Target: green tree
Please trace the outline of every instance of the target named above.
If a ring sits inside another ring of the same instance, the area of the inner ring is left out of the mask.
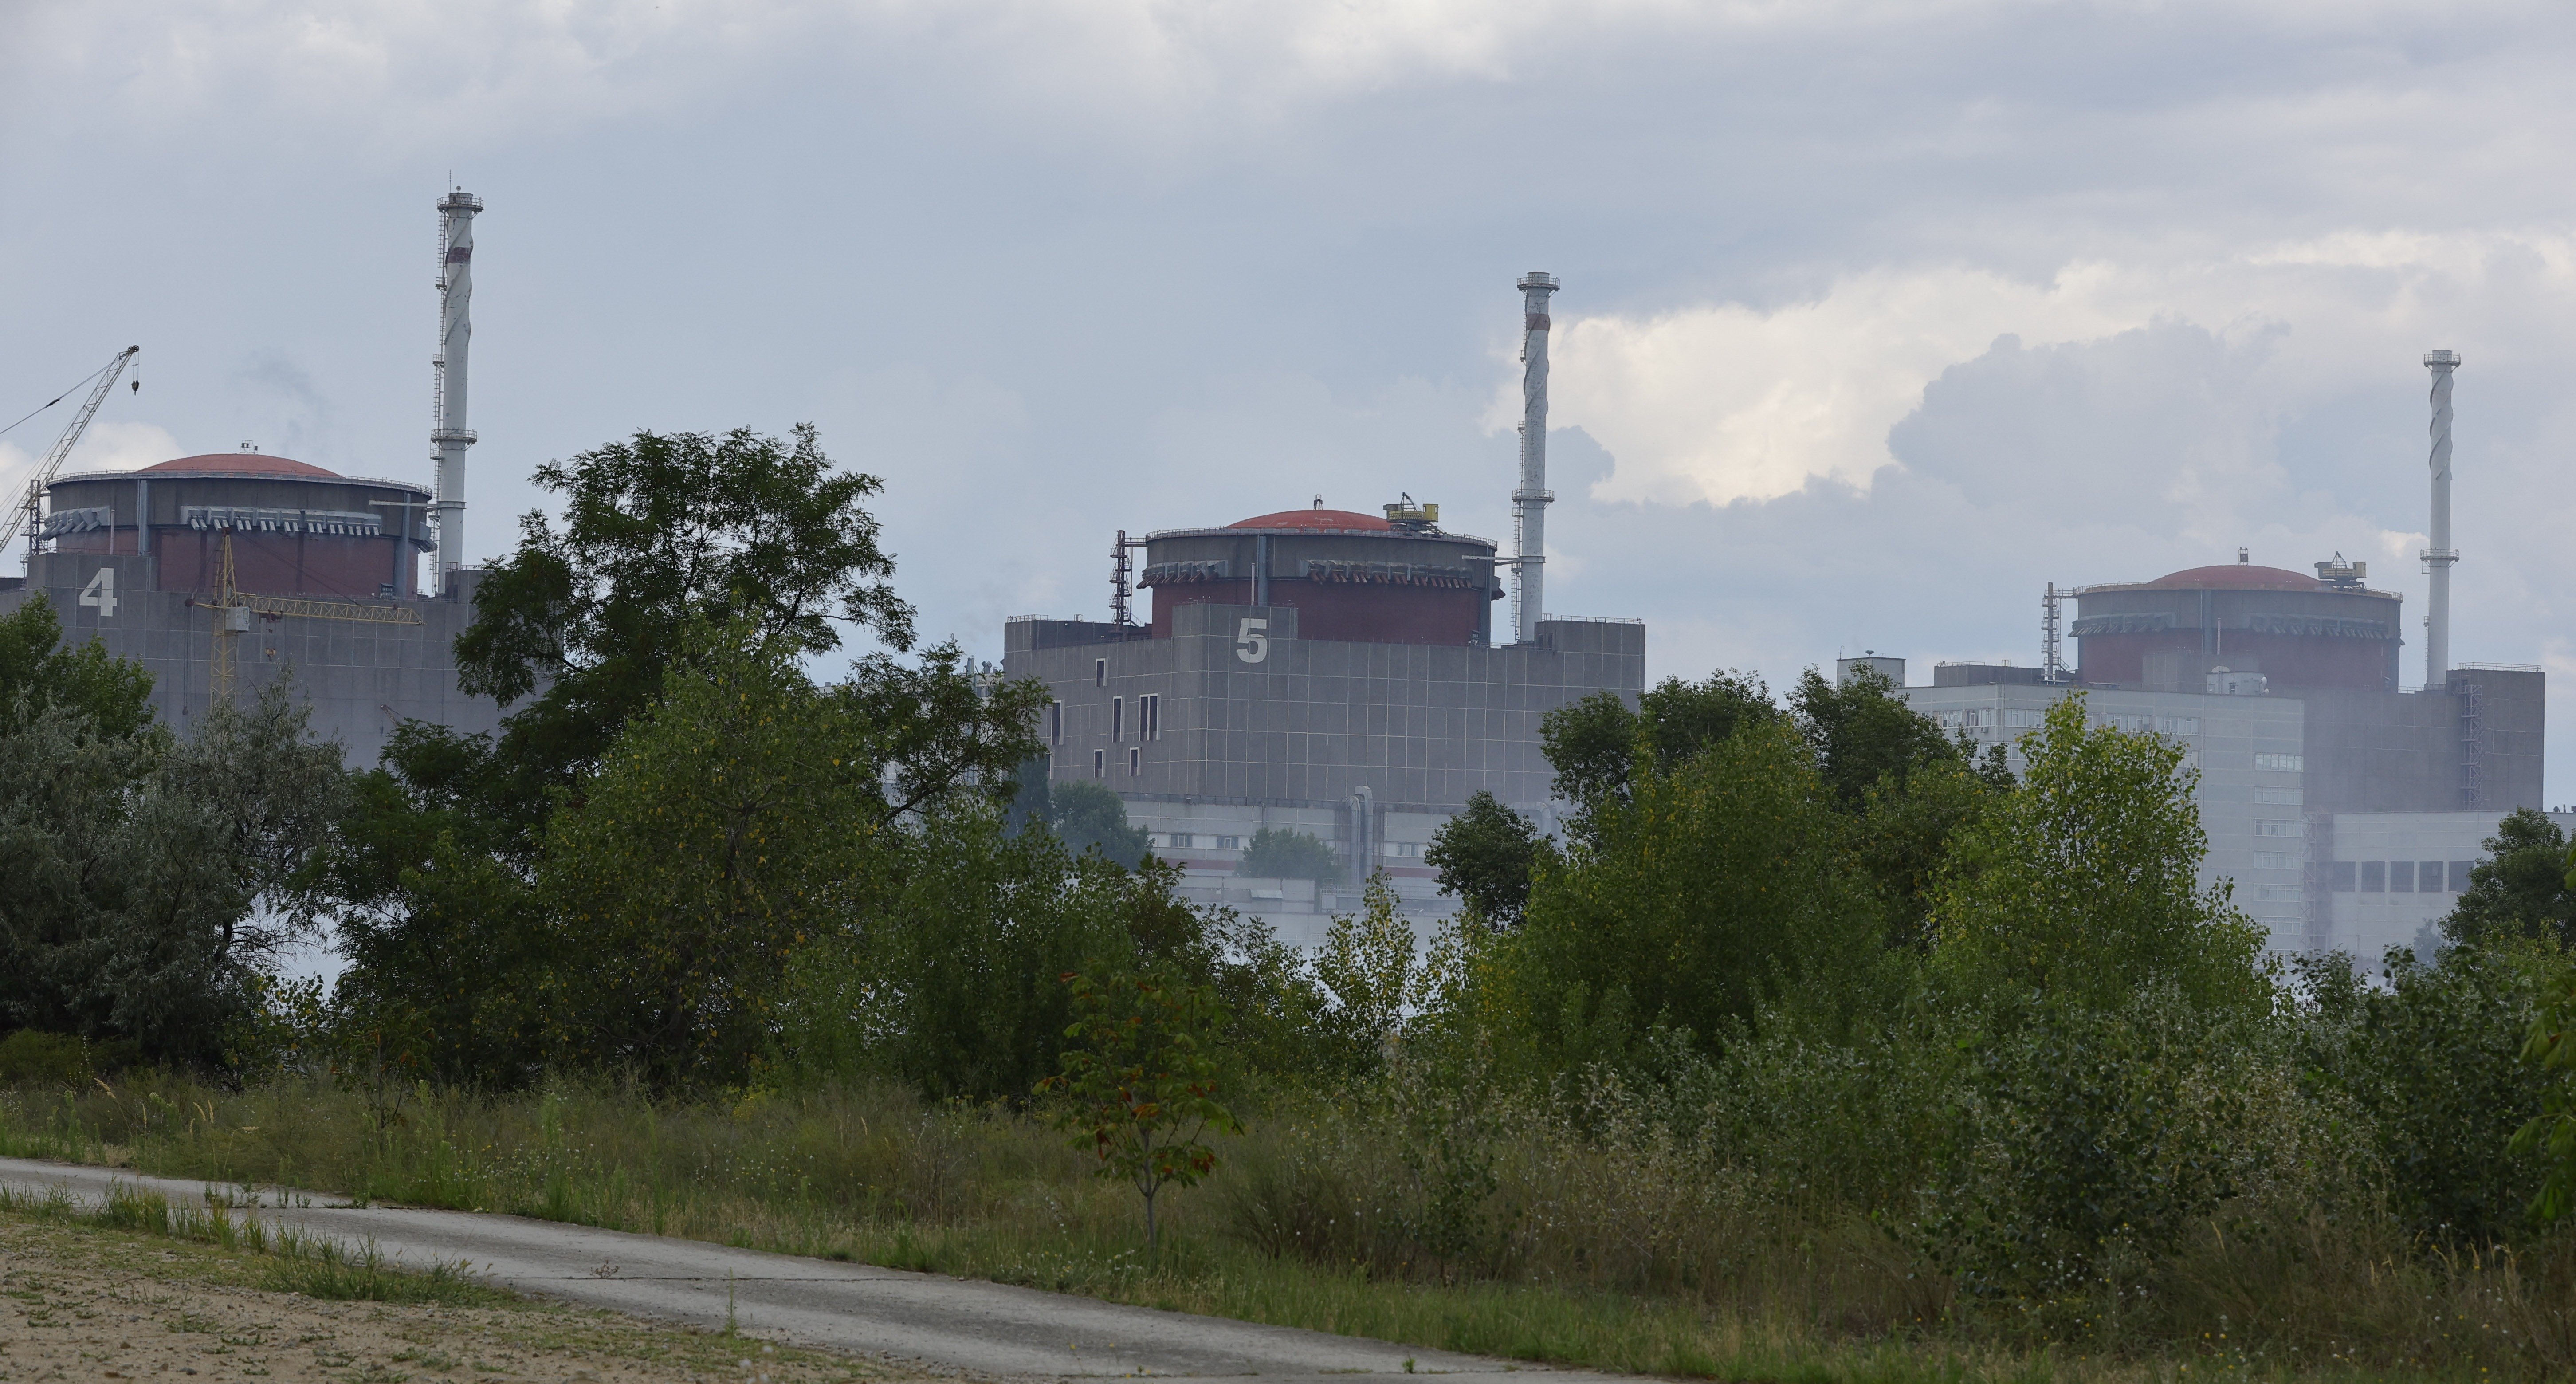
[[[66,645],[56,610],[43,592],[36,592],[0,619],[0,713],[14,718],[47,708],[60,708],[84,719],[90,734],[117,740],[142,733],[154,720],[149,701],[153,678],[139,662],[113,657],[98,638],[76,646]]]
[[[2528,1208],[2534,1220],[2556,1222],[2576,1207],[2576,971],[2562,964],[2548,981],[2527,1030],[2519,1060],[2538,1073],[2540,1106],[2514,1134],[2509,1145],[2512,1154],[2539,1162],[2542,1177]],[[2576,887],[2576,861],[2569,861],[2568,882]]]
[[[1518,924],[1527,905],[1534,871],[1541,857],[1554,849],[1523,815],[1503,805],[1490,791],[1476,790],[1462,810],[1443,823],[1423,857],[1437,871],[1442,892],[1456,898],[1480,920],[1491,926],[1507,928]]]
[[[1728,740],[1744,726],[1777,720],[1781,714],[1760,678],[1738,672],[1717,672],[1700,684],[1669,677],[1642,695],[1633,711],[1617,693],[1598,692],[1546,714],[1541,724],[1543,750],[1555,772],[1555,792],[1584,810],[1625,795],[1635,763],[1637,745],[1642,737],[1658,769],[1668,771],[1708,747]]]
[[[1066,973],[1076,1017],[1067,1030],[1061,1070],[1038,1085],[1063,1094],[1055,1121],[1072,1135],[1071,1146],[1092,1152],[1100,1160],[1099,1176],[1126,1180],[1138,1190],[1144,1205],[1149,1249],[1158,1243],[1156,1202],[1165,1186],[1194,1184],[1215,1168],[1217,1156],[1204,1139],[1209,1133],[1242,1133],[1242,1125],[1219,1099],[1222,1067],[1216,1045],[1229,1020],[1212,989],[1179,980],[1166,972],[1117,973],[1097,982],[1080,973]]]
[[[1236,868],[1237,874],[1249,877],[1326,881],[1341,878],[1342,867],[1331,846],[1312,834],[1285,827],[1267,827],[1257,830]]]
[[[1364,887],[1361,913],[1335,916],[1312,963],[1315,980],[1330,998],[1330,1008],[1318,1016],[1316,1034],[1336,1075],[1359,1075],[1374,1071],[1403,1034],[1406,1005],[1418,998],[1419,969],[1411,926],[1397,914],[1397,896],[1383,872],[1374,873]]]
[[[2563,946],[2576,946],[2576,884],[2569,881],[2567,836],[2545,813],[2520,807],[2500,821],[2496,834],[2483,843],[2487,858],[2471,868],[2469,884],[2440,926],[2444,937],[2457,944],[2548,937]]]
[[[2189,1003],[2250,1013],[2268,1008],[2273,990],[2262,968],[2263,932],[2232,907],[2225,883],[2203,889],[2196,875],[2207,844],[2193,796],[2197,774],[2182,767],[2182,750],[2156,736],[2087,728],[2084,697],[2075,693],[2048,710],[2042,729],[2022,741],[2028,768],[2021,785],[1959,832],[1932,896],[1935,969],[1959,997],[1978,1002],[2043,998],[2098,1009],[2113,1009],[2152,980],[2176,986]]]
[[[1847,847],[1848,825],[1793,729],[1775,718],[1751,718],[1736,734],[1668,767],[1641,742],[1627,791],[1596,806],[1590,830],[1560,864],[1541,867],[1522,926],[1492,941],[1486,998],[1498,1036],[1543,1065],[1559,1069],[1593,1060],[1642,1061],[1655,1028],[1685,1031],[1702,1046],[1722,1043],[1765,1004],[1794,994],[1835,1010],[1850,979],[1871,974],[1882,923]]]
[[[1050,824],[1069,852],[1079,855],[1096,850],[1104,859],[1131,869],[1139,867],[1148,853],[1149,833],[1129,823],[1123,798],[1094,780],[1076,779],[1049,786],[1048,811]]]
[[[546,789],[568,787],[602,757],[629,719],[652,705],[692,626],[747,621],[763,641],[804,656],[837,649],[843,620],[901,651],[912,643],[912,612],[891,589],[892,558],[879,547],[880,525],[862,503],[882,488],[877,477],[835,469],[811,425],[798,425],[791,443],[740,428],[724,434],[646,432],[536,469],[535,482],[564,500],[561,528],[537,512],[523,518],[520,544],[474,590],[476,621],[456,642],[460,685],[508,704],[530,699],[507,719],[497,745],[498,771],[483,776],[481,812],[497,814],[531,847],[547,809]]]
[[[1944,737],[1937,725],[1897,697],[1895,683],[1877,670],[1859,666],[1837,684],[1826,680],[1817,669],[1807,668],[1790,697],[1790,715],[1815,756],[1819,776],[1847,810],[1860,811],[1871,791],[1886,783],[1900,791],[1915,772],[1928,766],[1956,764],[1966,757],[1961,744]]]

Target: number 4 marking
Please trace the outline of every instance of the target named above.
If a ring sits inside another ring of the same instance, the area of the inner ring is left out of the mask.
[[[111,567],[100,567],[78,598],[78,606],[97,608],[101,618],[113,618],[118,604],[115,592],[115,570]]]

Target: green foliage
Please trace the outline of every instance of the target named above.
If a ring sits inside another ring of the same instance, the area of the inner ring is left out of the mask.
[[[1897,698],[1892,680],[1870,667],[1855,668],[1838,686],[1812,667],[1804,672],[1789,699],[1790,714],[1814,756],[1820,778],[1846,810],[1861,810],[1870,792],[1886,786],[1900,793],[1915,772],[1927,767],[1955,765],[1966,757],[1962,745],[1945,738],[1936,724]]]
[[[1397,897],[1381,871],[1365,884],[1360,914],[1335,916],[1313,961],[1313,976],[1332,1006],[1317,1017],[1315,1039],[1325,1071],[1355,1076],[1373,1073],[1403,1035],[1406,1005],[1428,998],[1418,990],[1415,942],[1410,926],[1397,914]]]
[[[76,647],[65,646],[57,612],[43,592],[35,592],[0,619],[0,712],[13,720],[44,709],[57,709],[83,719],[92,734],[111,741],[141,734],[153,722],[149,699],[153,679],[139,662],[113,657],[97,637]]]
[[[1554,848],[1523,815],[1505,806],[1487,790],[1473,792],[1463,810],[1442,823],[1423,859],[1438,872],[1442,892],[1458,898],[1466,909],[1491,926],[1507,928],[1519,924],[1527,905],[1534,872],[1542,855],[1552,854]]]
[[[336,811],[343,785],[338,747],[310,740],[305,709],[283,685],[272,685],[252,704],[219,703],[198,718],[184,738],[156,726],[121,735],[104,734],[100,722],[60,703],[34,707],[0,727],[0,866],[12,883],[0,896],[0,1024],[132,1044],[148,1060],[212,1068],[223,1060],[223,1034],[254,1006],[254,980],[310,930],[307,865]]]
[[[0,1040],[0,1086],[42,1085],[64,1087],[79,1086],[89,1081],[93,1072],[87,1047],[78,1037],[23,1028]]]
[[[1144,1204],[1149,1248],[1157,1242],[1156,1201],[1165,1186],[1192,1186],[1216,1167],[1216,1151],[1202,1140],[1209,1133],[1242,1133],[1242,1126],[1218,1099],[1221,1067],[1215,1048],[1229,1020],[1212,989],[1180,981],[1168,971],[1113,974],[1101,982],[1071,971],[1062,977],[1072,992],[1074,1013],[1060,1072],[1038,1084],[1063,1096],[1056,1123],[1072,1134],[1072,1147],[1089,1151],[1099,1160],[1098,1175],[1127,1181],[1136,1188]]]
[[[1331,846],[1309,833],[1286,827],[1267,827],[1257,830],[1236,867],[1236,874],[1251,877],[1325,881],[1339,879],[1344,870]]]
[[[2196,881],[2205,841],[2193,795],[2197,774],[2182,768],[2182,751],[2157,737],[2086,726],[2084,697],[2070,694],[2047,712],[2043,728],[2022,740],[2028,770],[2021,786],[1959,831],[1932,897],[1935,969],[1954,1001],[2002,1012],[2033,999],[2114,1012],[2151,983],[2174,985],[2189,1003],[2238,1012],[2261,1012],[2271,1005],[2272,988],[2261,967],[2263,934],[2229,904],[2224,884],[2205,890]]]
[[[1147,854],[1149,833],[1129,823],[1123,799],[1095,780],[1077,779],[1048,787],[1047,811],[1049,823],[1069,852],[1078,856],[1095,850],[1102,858],[1130,869],[1139,867]]]
[[[1556,793],[1585,811],[1626,794],[1639,741],[1643,739],[1658,770],[1668,772],[1708,747],[1726,741],[1743,728],[1782,717],[1763,682],[1747,673],[1718,672],[1701,684],[1670,677],[1643,694],[1633,711],[1616,693],[1595,693],[1549,713],[1542,719],[1541,736],[1544,751],[1556,774]]]
[[[2367,984],[2350,958],[2337,952],[2297,963],[2298,996],[2306,1009],[2297,1027],[2303,1069],[2316,1092],[2350,1103],[2384,1168],[2388,1208],[2407,1233],[2443,1243],[2485,1243],[2521,1230],[2524,1205],[2533,1193],[2532,1172],[2509,1155],[2507,1144],[2537,1109],[2527,1075],[2514,1064],[2521,1037],[2535,1020],[2535,989],[2557,965],[2553,953],[2538,949],[2459,946],[2428,966],[2401,947],[2384,959],[2384,986]]]
[[[1560,866],[1542,867],[1522,927],[1493,941],[1490,986],[1494,1022],[1524,1045],[1523,1057],[1560,1070],[1596,1060],[1640,1060],[1652,1028],[1679,1028],[1712,1045],[1738,1030],[1766,1003],[1795,993],[1818,998],[1831,1010],[1844,1002],[1830,997],[1867,968],[1882,928],[1867,886],[1844,848],[1848,826],[1793,730],[1775,718],[1754,718],[1737,734],[1667,768],[1642,740],[1628,790],[1595,806],[1587,836]]]
[[[2576,946],[2576,871],[2571,871],[2567,835],[2545,813],[2520,807],[2500,821],[2496,835],[2483,842],[2487,858],[2472,867],[2468,886],[2440,925],[2443,936],[2454,942],[2466,943],[2548,938],[2562,947]]]
[[[456,642],[460,685],[508,704],[531,698],[506,721],[479,809],[500,816],[530,845],[547,810],[546,789],[566,786],[601,759],[625,726],[660,695],[665,674],[687,649],[692,627],[748,624],[760,642],[800,654],[828,652],[840,644],[834,621],[848,621],[900,650],[912,641],[912,614],[887,583],[893,560],[879,548],[879,524],[861,505],[882,488],[875,476],[836,470],[810,424],[797,427],[791,443],[738,428],[726,434],[646,432],[536,469],[536,484],[564,499],[561,529],[535,511],[523,518],[521,544],[474,589],[476,621]]]
[[[2509,1147],[2514,1156],[2539,1163],[2540,1179],[2527,1208],[2530,1215],[2540,1222],[2560,1221],[2576,1206],[2576,970],[2562,961],[2542,984],[2518,1059],[2539,1076],[2539,1108],[2514,1132]]]

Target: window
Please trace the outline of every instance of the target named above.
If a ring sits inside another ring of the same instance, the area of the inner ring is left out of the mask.
[[[2254,857],[2254,866],[2258,869],[2297,869],[2303,867],[2304,861],[2301,856],[2286,853],[2266,852],[2257,852]]]
[[[2421,861],[2418,866],[2419,892],[2434,893],[2445,892],[2443,886],[2445,870],[2443,861]]]
[[[2297,806],[2302,804],[2302,790],[2298,788],[2266,788],[2258,787],[2253,794],[2256,803]]]
[[[1141,748],[1132,746],[1129,750],[1129,769],[1131,776],[1141,776]]]
[[[2388,863],[2388,880],[2389,892],[2415,892],[2416,863],[2411,861],[2393,861]]]
[[[1159,693],[1139,696],[1139,740],[1151,741],[1159,739]]]
[[[1094,750],[1094,775],[1095,779],[1105,778],[1105,750]]]
[[[2332,862],[2332,889],[2336,892],[2355,892],[2357,887],[2357,862],[2347,861]]]
[[[2038,728],[2044,724],[2044,711],[2036,709],[2026,709],[2008,708],[2003,711],[2003,725],[2008,728]]]
[[[2448,893],[2464,893],[2469,885],[2469,878],[2473,863],[2469,861],[2450,861],[2448,871]]]
[[[1224,850],[1239,850],[1244,849],[1243,837],[1235,836],[1221,835],[1216,837],[1216,848]]]
[[[2295,754],[2259,753],[2254,756],[2254,767],[2261,771],[2303,773],[2303,756]]]
[[[2294,903],[2303,901],[2303,887],[2296,885],[2258,885],[2253,887],[2251,892],[2253,900],[2259,902],[2273,902]]]
[[[1049,703],[1047,739],[1050,744],[1063,744],[1063,720],[1064,704],[1060,699]]]
[[[1105,687],[1107,682],[1108,661],[1104,658],[1095,660],[1095,687]]]
[[[2156,728],[2159,733],[2171,735],[2198,735],[2200,731],[2200,719],[2195,716],[2171,716],[2156,718]]]
[[[2142,733],[2153,729],[2155,717],[2140,713],[2105,713],[2098,718],[2099,724],[2127,733]]]
[[[2276,819],[2258,819],[2255,824],[2255,836],[2263,837],[2303,838],[2305,834],[2305,825],[2303,821],[2295,819],[2280,820]]]
[[[2380,861],[2360,861],[2360,892],[2386,893],[2386,864]]]
[[[1423,843],[1413,842],[1385,842],[1384,854],[1395,857],[1410,858],[1419,858],[1424,848]]]
[[[1123,739],[1123,723],[1124,697],[1112,697],[1111,702],[1112,714],[1111,737],[1114,744]]]

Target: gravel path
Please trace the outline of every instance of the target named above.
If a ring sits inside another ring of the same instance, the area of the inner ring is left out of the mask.
[[[349,1206],[335,1197],[294,1193],[284,1206],[241,1212],[354,1244],[371,1240],[385,1255],[414,1263],[459,1262],[514,1290],[670,1322],[721,1329],[731,1314],[743,1332],[978,1375],[1050,1378],[1144,1375],[1171,1379],[1296,1378],[1416,1372],[1472,1379],[1538,1375],[1548,1384],[1590,1384],[1610,1378],[1295,1329],[1121,1305],[1024,1288],[481,1213]],[[0,1185],[36,1193],[55,1185],[82,1199],[99,1199],[115,1183],[197,1203],[205,1184],[80,1166],[0,1159]]]

